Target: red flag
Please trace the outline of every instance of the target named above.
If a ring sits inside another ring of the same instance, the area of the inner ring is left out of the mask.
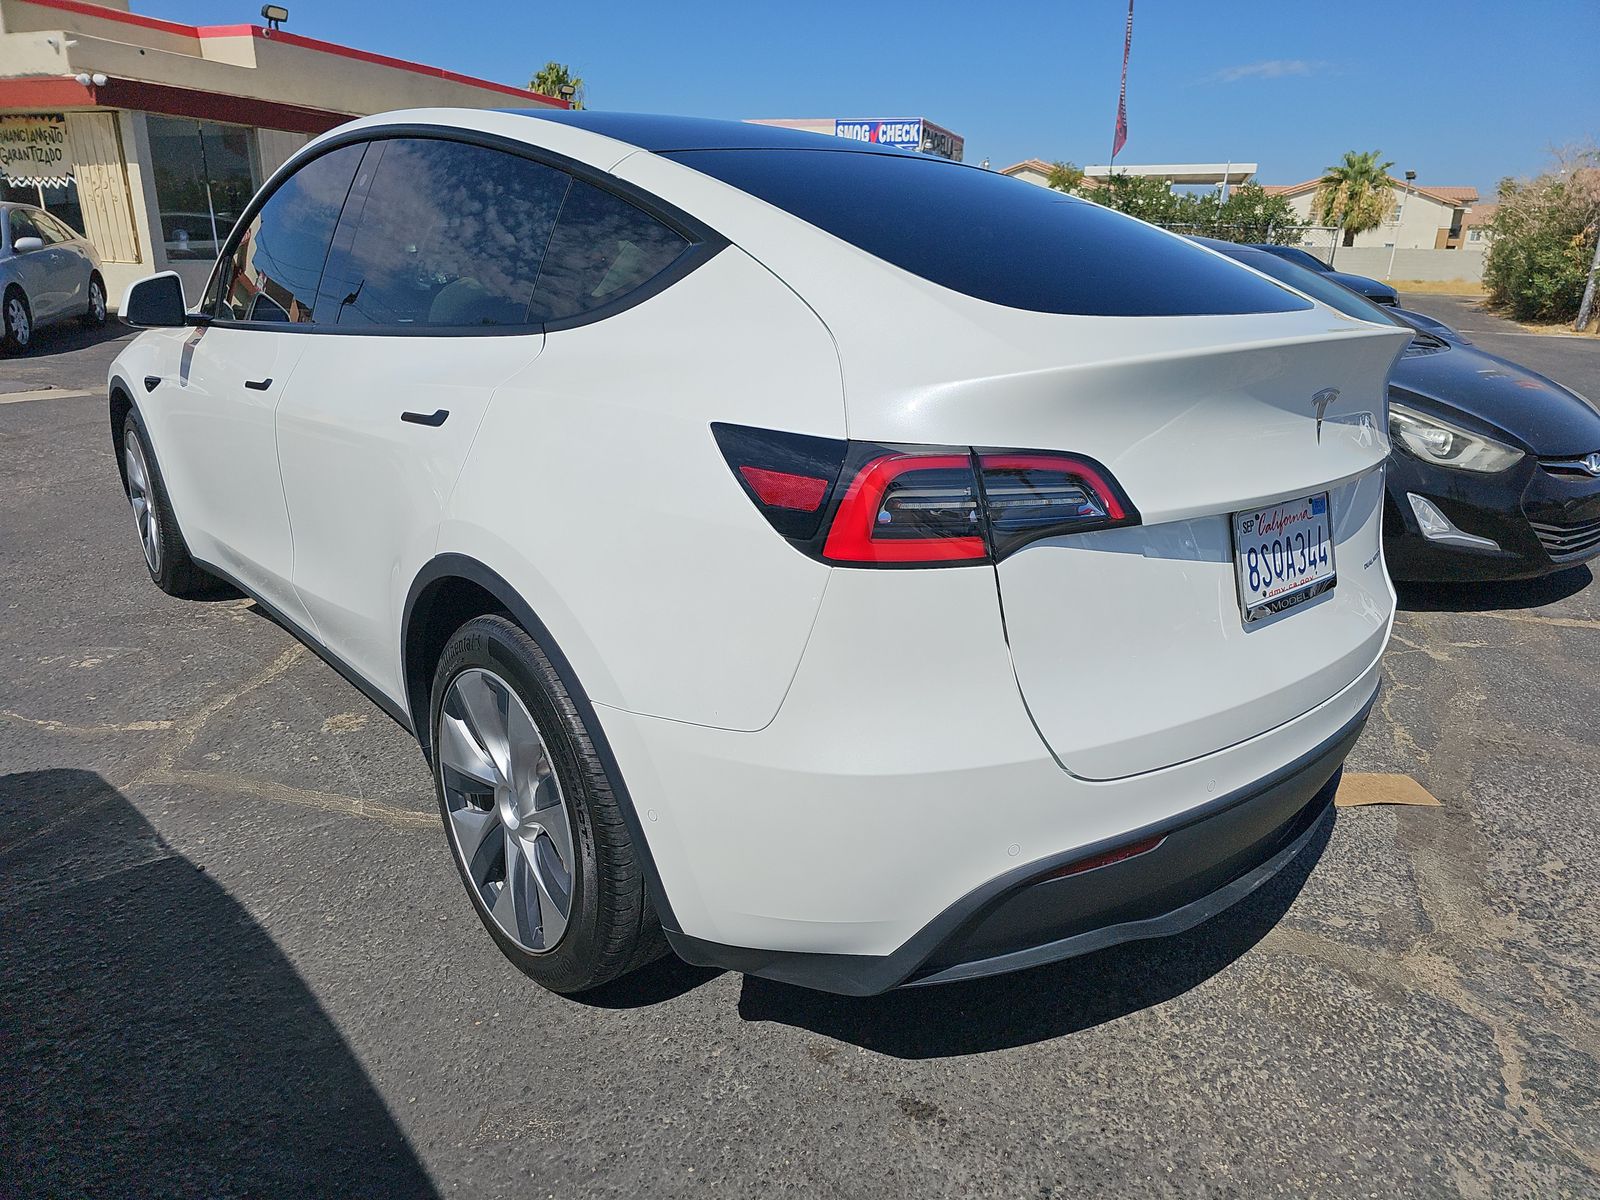
[[[1131,49],[1131,42],[1133,22],[1133,0],[1129,0],[1128,16],[1126,28],[1120,90],[1112,153],[1112,159],[1120,152],[1127,140],[1126,94],[1128,65]]]

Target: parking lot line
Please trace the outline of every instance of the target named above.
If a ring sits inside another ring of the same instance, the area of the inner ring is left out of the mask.
[[[81,398],[99,395],[97,390],[45,388],[11,393],[0,393],[0,405],[45,399],[62,399]]]

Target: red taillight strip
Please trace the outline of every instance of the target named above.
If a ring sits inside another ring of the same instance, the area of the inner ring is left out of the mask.
[[[1097,468],[1075,455],[1051,453],[979,453],[979,460],[982,470],[1046,470],[1075,476],[1089,484],[1101,502],[1109,519],[1119,521],[1126,519],[1126,512],[1118,497],[1118,492]]]
[[[770,506],[814,513],[822,502],[829,488],[830,480],[745,465],[739,468],[740,473],[756,493],[762,503]]]
[[[943,469],[972,469],[971,457],[964,455],[938,454],[932,455],[890,454],[871,460],[853,477],[833,519],[823,550],[823,557],[829,561],[863,563],[920,563],[984,560],[989,555],[982,536],[946,538],[873,539],[877,514],[889,485],[896,478],[911,471]]]
[[[1042,877],[1041,881],[1063,878],[1082,873],[1101,867],[1128,860],[1156,849],[1166,840],[1165,834],[1129,843],[1097,855],[1074,862],[1050,872]]]

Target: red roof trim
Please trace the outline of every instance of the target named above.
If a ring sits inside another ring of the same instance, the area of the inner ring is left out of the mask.
[[[285,43],[328,54],[411,72],[513,96],[539,104],[560,108],[570,107],[565,101],[526,90],[407,60],[365,51],[280,30],[275,32],[250,24],[194,26],[107,8],[77,0],[25,0],[32,5],[136,26],[196,39],[251,36]]]

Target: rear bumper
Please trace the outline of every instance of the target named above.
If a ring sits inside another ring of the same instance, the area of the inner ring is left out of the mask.
[[[830,992],[867,996],[902,986],[923,986],[1009,972],[1077,956],[1123,942],[1181,933],[1240,901],[1298,856],[1331,806],[1342,764],[1362,731],[1376,696],[1375,691],[1354,718],[1319,746],[1255,784],[1188,809],[1171,818],[1007,872],[963,896],[893,952],[885,955],[827,954],[765,950],[724,945],[679,933],[667,934],[674,951],[691,963],[729,969]],[[1059,871],[1109,851],[1159,838],[1158,846],[1132,857],[1061,877]]]

